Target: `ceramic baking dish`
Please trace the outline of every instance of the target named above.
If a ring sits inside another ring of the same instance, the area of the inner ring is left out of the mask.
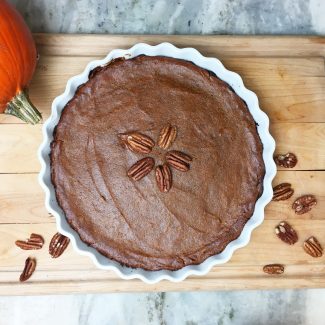
[[[147,283],[155,283],[164,279],[172,281],[181,281],[191,275],[205,275],[213,266],[228,262],[235,250],[248,244],[253,230],[264,221],[264,208],[271,201],[273,193],[271,184],[276,172],[276,168],[273,158],[275,147],[275,142],[269,131],[269,120],[267,116],[259,107],[258,99],[255,93],[247,89],[239,75],[226,69],[218,59],[205,57],[193,48],[178,48],[169,43],[162,43],[155,46],[140,43],[127,50],[117,49],[113,50],[103,59],[90,62],[82,73],[69,79],[64,93],[53,100],[52,107],[52,113],[48,120],[44,123],[43,130],[44,139],[38,153],[41,164],[39,179],[40,183],[46,194],[45,204],[47,209],[56,219],[57,227],[59,232],[69,237],[76,251],[91,258],[98,268],[115,271],[122,279],[131,279],[138,278]],[[221,79],[230,85],[233,89],[246,103],[257,125],[257,130],[263,144],[263,158],[265,165],[265,175],[263,183],[263,193],[256,203],[254,213],[245,226],[240,236],[235,240],[229,243],[222,252],[207,259],[202,264],[188,266],[176,271],[148,271],[141,269],[134,269],[123,266],[117,262],[109,259],[81,241],[78,235],[67,222],[64,214],[57,202],[54,188],[51,181],[50,160],[50,145],[53,139],[53,131],[59,121],[62,111],[69,100],[73,97],[76,90],[81,84],[87,82],[90,71],[99,66],[103,66],[112,60],[121,57],[129,59],[139,55],[160,56],[166,56],[191,61],[195,64],[214,73]]]

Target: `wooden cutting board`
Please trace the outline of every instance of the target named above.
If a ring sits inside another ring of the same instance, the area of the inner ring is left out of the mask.
[[[150,286],[138,280],[125,281],[120,279],[112,272],[97,269],[89,258],[77,254],[71,247],[58,259],[50,259],[47,246],[51,237],[56,231],[55,221],[47,212],[44,205],[44,195],[37,181],[40,165],[37,158],[37,150],[42,140],[41,125],[29,126],[10,116],[0,115],[0,294],[40,294],[75,292],[143,291],[286,288],[325,287],[325,256],[315,259],[306,254],[302,248],[303,240],[314,234],[325,248],[325,69],[324,65],[325,47],[325,38],[313,37],[239,37],[217,36],[164,36],[54,35],[36,34],[35,38],[41,57],[30,90],[30,97],[43,114],[44,119],[48,119],[52,100],[63,92],[68,78],[81,72],[89,61],[103,57],[113,48],[127,48],[138,42],[146,42],[152,44],[168,41],[180,47],[195,47],[205,55],[219,57],[228,69],[238,72],[242,76],[246,86],[258,94],[261,108],[270,116],[272,134],[276,140],[278,153],[292,151],[298,156],[299,164],[292,170],[279,170],[274,183],[290,182],[295,190],[294,197],[286,201],[268,204],[264,223],[254,231],[249,245],[237,251],[229,263],[215,267],[204,277],[193,276],[180,283],[162,282]],[[282,220],[288,220],[296,229],[299,235],[299,242],[292,246],[282,243],[274,234],[274,227]],[[319,203],[311,212],[297,217],[291,207],[294,198],[307,193],[315,194]],[[22,251],[14,245],[15,240],[27,238],[31,232],[41,233],[47,242],[41,251]],[[17,281],[24,265],[25,258],[30,255],[37,258],[37,270],[29,281],[23,284]],[[262,266],[269,263],[282,263],[286,265],[285,274],[278,276],[270,276],[262,273]]]

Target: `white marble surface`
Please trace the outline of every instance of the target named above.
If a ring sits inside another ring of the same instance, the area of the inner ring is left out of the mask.
[[[10,0],[19,9],[34,32],[103,33],[141,33],[163,34],[167,33],[186,34],[303,34],[325,34],[325,0],[186,0],[59,0]]]
[[[300,291],[290,290],[288,291],[248,291],[226,292],[179,293],[125,294],[83,295],[59,296],[29,297],[16,297],[0,298],[0,325],[94,325],[147,325],[245,325],[325,325],[325,297],[322,290],[316,290]]]
[[[100,325],[113,324],[194,325],[201,324],[226,325],[230,324],[249,325],[272,325],[276,324],[297,325],[325,325],[325,289],[322,290],[294,290],[178,293],[126,294],[12,297],[0,297],[0,325],[28,325],[32,324],[43,325]],[[132,33],[227,34],[314,34],[325,35],[325,0],[157,0],[10,0],[19,9],[34,32]]]

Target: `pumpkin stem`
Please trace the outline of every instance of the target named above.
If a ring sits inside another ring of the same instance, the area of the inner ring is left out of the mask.
[[[28,93],[21,91],[9,102],[6,109],[4,113],[13,115],[17,117],[26,122],[34,125],[41,121],[42,117],[41,114],[31,102],[29,98]]]

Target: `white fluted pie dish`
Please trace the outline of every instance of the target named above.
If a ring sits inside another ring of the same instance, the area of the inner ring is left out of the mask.
[[[259,107],[257,96],[251,91],[246,89],[240,76],[226,69],[219,60],[202,56],[198,51],[192,48],[180,49],[168,43],[163,43],[156,46],[152,46],[145,44],[138,44],[127,50],[116,49],[110,52],[105,59],[93,61],[88,64],[83,73],[72,78],[68,82],[64,93],[53,100],[51,117],[44,123],[43,130],[44,139],[39,151],[39,157],[41,164],[41,170],[39,178],[42,187],[47,195],[45,203],[48,210],[56,219],[58,231],[70,238],[73,245],[78,253],[89,256],[99,268],[115,271],[121,278],[126,279],[138,278],[148,283],[155,283],[161,280],[181,281],[191,275],[202,275],[207,273],[213,266],[228,262],[235,250],[244,246],[249,242],[252,231],[264,221],[264,207],[271,201],[273,193],[271,184],[276,172],[276,168],[273,159],[273,154],[275,147],[275,142],[269,132],[269,120],[267,116]],[[229,84],[236,94],[244,100],[257,125],[257,130],[263,146],[263,159],[265,167],[265,175],[263,181],[263,191],[256,203],[253,215],[248,221],[237,239],[229,243],[221,253],[210,257],[200,264],[187,266],[177,271],[148,271],[141,269],[135,269],[124,266],[102,255],[98,251],[82,242],[77,233],[69,225],[62,210],[59,206],[56,198],[55,189],[51,181],[51,168],[49,155],[51,151],[50,145],[53,139],[53,132],[58,123],[63,109],[74,95],[77,88],[88,80],[89,73],[98,66],[104,66],[112,60],[121,57],[129,59],[140,55],[155,56],[166,56],[190,61],[200,67],[213,72],[217,77]]]

